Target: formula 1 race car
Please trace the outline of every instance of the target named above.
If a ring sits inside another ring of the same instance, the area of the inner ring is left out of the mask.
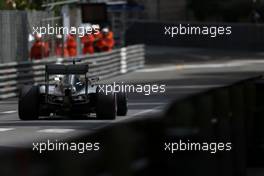
[[[25,85],[20,89],[18,106],[19,116],[20,120],[35,120],[42,116],[49,116],[53,114],[60,116],[69,116],[73,117],[92,114],[90,113],[95,113],[97,119],[112,120],[116,118],[116,115],[123,116],[127,115],[127,97],[125,92],[120,92],[107,94],[99,91],[99,85],[94,84],[98,79],[87,77],[89,65],[75,65],[75,61],[73,65],[46,65],[45,76],[45,84],[29,86]],[[50,75],[55,75],[55,83],[50,83]]]

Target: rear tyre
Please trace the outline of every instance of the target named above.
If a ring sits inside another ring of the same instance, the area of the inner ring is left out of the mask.
[[[118,92],[117,95],[117,115],[120,116],[126,116],[127,114],[128,109],[127,104],[127,94],[124,92]]]
[[[39,87],[37,86],[23,86],[20,91],[19,94],[18,110],[19,118],[22,120],[37,120],[39,116]]]
[[[98,119],[103,120],[114,120],[116,117],[116,107],[117,109],[116,102],[116,97],[115,93],[112,93],[107,95],[104,93],[97,92],[96,109],[96,115]]]

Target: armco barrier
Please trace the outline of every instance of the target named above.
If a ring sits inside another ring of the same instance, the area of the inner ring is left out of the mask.
[[[89,73],[90,76],[98,76],[102,79],[106,79],[111,77],[125,73],[130,72],[143,67],[144,65],[145,52],[144,45],[132,45],[124,48],[116,49],[110,52],[101,53],[97,53],[93,55],[89,55],[79,56],[75,58],[81,58],[81,62],[77,64],[91,63]],[[15,62],[3,64],[0,64],[0,99],[3,99],[17,96],[19,87],[23,84],[32,84],[44,82],[45,66],[46,64],[55,63],[65,63],[66,60],[69,60],[73,58],[64,58],[66,59],[58,58],[47,58],[47,59],[31,61],[23,62]]]
[[[222,142],[232,142],[233,148],[230,152],[223,152],[215,155],[214,161],[218,171],[217,175],[233,176],[245,176],[247,167],[250,167],[251,162],[256,162],[259,153],[253,153],[261,144],[254,143],[255,140],[260,137],[255,135],[256,128],[258,125],[256,122],[257,117],[256,112],[263,112],[263,107],[257,107],[256,103],[258,95],[262,94],[263,88],[261,91],[257,91],[259,85],[255,82],[261,77],[255,77],[250,79],[244,80],[233,85],[210,90],[210,91],[195,95],[173,103],[168,109],[165,122],[167,127],[172,128],[195,128],[199,129],[199,138],[201,141]],[[254,161],[250,161],[249,158],[253,158]],[[263,98],[260,103],[263,105]],[[212,173],[211,175],[216,175]]]

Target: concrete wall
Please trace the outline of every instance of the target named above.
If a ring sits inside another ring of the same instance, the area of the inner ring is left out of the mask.
[[[126,39],[127,44],[142,43],[149,45],[177,46],[184,47],[196,47],[211,48],[234,49],[259,50],[264,50],[264,25],[258,24],[259,25],[251,24],[223,24],[220,26],[232,26],[232,35],[225,36],[221,36],[216,38],[212,38],[207,36],[179,36],[172,38],[164,34],[165,31],[164,26],[178,26],[178,23],[174,23],[148,22],[135,22],[130,27],[127,32]],[[221,24],[196,24],[195,25],[209,26],[211,25],[218,26]]]
[[[185,19],[186,11],[186,0],[136,0],[137,3],[144,5],[145,9],[144,13],[144,17],[145,19],[158,20],[183,20]]]
[[[160,15],[159,19],[162,20],[179,20],[181,21],[185,19],[186,11],[186,0],[160,0],[160,8],[159,6],[160,11]]]

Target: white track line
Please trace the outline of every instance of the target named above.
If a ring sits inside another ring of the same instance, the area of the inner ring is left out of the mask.
[[[147,68],[135,71],[138,72],[160,72],[177,70],[186,69],[206,68],[215,68],[232,67],[237,67],[249,65],[254,64],[263,64],[264,62],[263,60],[232,60],[234,61],[230,61],[222,63],[206,63],[188,64],[180,64],[172,66],[165,66],[154,68]]]
[[[131,117],[133,117],[137,116],[151,112],[155,112],[158,111],[158,107],[155,108],[146,110],[133,114]]]
[[[132,103],[128,103],[128,105],[163,105],[167,103],[165,102],[136,102]]]
[[[0,112],[0,114],[10,114],[17,113],[17,111],[15,110],[9,110],[11,111],[6,111]]]
[[[76,130],[72,129],[42,129],[44,130],[39,130],[36,132],[43,133],[61,133],[62,134],[72,132]]]
[[[0,128],[0,132],[4,132],[14,130],[14,128]]]
[[[130,116],[116,120],[113,122],[118,122],[130,119],[137,116],[152,112],[159,111],[158,109],[162,107],[163,107],[163,105],[161,106],[157,106],[151,109],[146,109],[148,110],[141,111]]]
[[[166,89],[201,89],[210,88],[214,88],[224,86],[222,85],[186,85],[182,86],[166,86]]]

